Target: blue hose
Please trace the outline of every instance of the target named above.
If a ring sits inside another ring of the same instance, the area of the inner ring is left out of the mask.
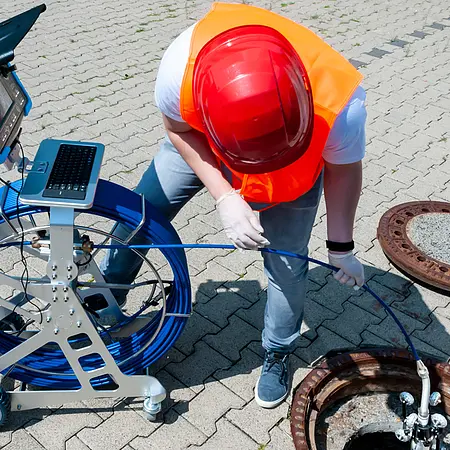
[[[173,288],[167,299],[167,312],[178,314],[188,314],[191,307],[191,290],[186,258],[183,248],[213,248],[234,250],[235,246],[228,244],[181,244],[178,235],[170,223],[154,207],[146,203],[147,219],[140,232],[154,244],[150,245],[99,245],[94,247],[108,249],[160,249],[170,264],[174,277]],[[147,325],[127,338],[106,346],[123,372],[130,375],[138,373],[158,360],[170,349],[181,334],[187,319],[183,317],[166,317],[162,327],[155,340],[146,349],[145,346],[156,331],[161,315],[161,310]],[[18,362],[9,376],[24,382],[54,389],[76,389],[80,387],[79,383],[61,350],[47,346],[39,349]],[[93,208],[82,212],[105,217],[119,222],[134,230],[141,220],[141,202],[139,196],[122,187],[100,179]],[[5,210],[9,218],[43,212],[48,212],[48,208],[21,205],[17,211],[16,202],[16,192],[9,190]],[[377,299],[393,318],[401,330],[416,360],[420,359],[414,346],[406,331],[389,306],[365,284],[364,289]],[[285,251],[263,248],[261,252],[274,253],[284,256],[307,260],[331,270],[337,270],[335,267],[312,258]],[[21,338],[3,333],[0,340],[0,354],[4,354],[23,342]],[[102,361],[97,357],[92,355],[83,359],[84,370],[92,370],[98,368]],[[105,385],[110,381],[106,376],[91,381],[94,387]],[[0,248],[20,245],[16,242],[0,244]],[[116,199],[116,205],[111,205],[110,198]],[[145,348],[139,355],[134,356],[141,348]],[[25,245],[32,244],[27,241]]]
[[[231,249],[235,250],[236,249],[233,245],[227,244],[186,244],[164,245],[148,244],[150,245],[117,245],[112,244],[108,245],[95,245],[95,248],[110,249],[155,249],[172,248],[172,247],[185,249],[194,248],[200,248]],[[405,338],[416,361],[420,360],[418,353],[407,332],[397,317],[388,304],[386,304],[366,283],[362,287],[380,303],[393,319],[398,326]],[[263,253],[274,253],[283,256],[295,258],[308,261],[333,271],[338,272],[338,268],[313,258],[286,251],[267,248],[260,248],[259,251]]]

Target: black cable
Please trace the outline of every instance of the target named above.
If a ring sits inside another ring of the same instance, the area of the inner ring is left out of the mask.
[[[25,231],[20,217],[19,202],[19,192],[16,197],[16,214],[19,226],[21,230],[20,253],[21,257],[21,261],[24,267],[20,280],[24,291],[23,299],[27,301],[27,288],[29,281],[29,272],[27,262],[24,253],[24,249]],[[40,315],[40,320],[39,324],[42,324],[43,320],[43,313],[41,308],[30,300],[28,301],[39,311]],[[21,153],[22,161],[26,161],[25,160],[24,150],[22,144],[18,141],[19,148],[21,149]],[[24,182],[24,167],[22,164],[21,177],[21,189],[23,188]],[[15,308],[22,302],[19,302],[12,311],[14,312]]]
[[[89,253],[89,257],[87,261],[83,263],[76,263],[76,264],[78,268],[88,265],[92,260],[92,255],[93,254]]]

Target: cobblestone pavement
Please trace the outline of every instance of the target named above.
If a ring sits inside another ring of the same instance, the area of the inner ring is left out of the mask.
[[[450,201],[450,130],[450,12],[444,0],[413,0],[406,3],[387,0],[310,0],[285,2],[253,2],[257,5],[268,7],[310,27],[362,70],[368,95],[367,155],[364,161],[365,176],[355,235],[359,257],[366,265],[369,283],[394,308],[420,350],[447,358],[450,346],[450,299],[409,282],[387,262],[376,239],[376,228],[381,215],[396,203],[428,199]],[[0,435],[0,448],[7,450],[130,450],[199,448],[206,449],[291,449],[287,401],[273,411],[260,410],[254,402],[253,387],[261,365],[260,336],[266,283],[258,253],[189,252],[188,256],[196,302],[195,311],[185,331],[169,355],[152,368],[170,394],[163,423],[148,423],[141,414],[141,403],[131,399],[88,401],[57,408],[13,414],[13,422]],[[110,1],[48,0],[46,11],[16,53],[21,76],[34,101],[34,108],[24,124],[23,143],[31,155],[42,139],[52,137],[100,141],[107,146],[102,177],[133,189],[154,155],[163,136],[160,118],[153,101],[153,89],[159,60],[171,40],[209,8],[209,0]],[[308,364],[331,349],[371,344],[403,345],[403,340],[392,321],[367,295],[337,286],[327,271],[313,267],[303,333],[295,353],[296,383],[308,372]],[[226,242],[209,194],[202,192],[173,221],[183,241]],[[325,209],[321,203],[310,246],[312,256],[325,260]],[[38,3],[30,0],[1,0],[0,20]]]

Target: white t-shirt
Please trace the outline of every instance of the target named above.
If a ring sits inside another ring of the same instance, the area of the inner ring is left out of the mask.
[[[327,141],[323,155],[324,159],[331,164],[349,164],[362,160],[365,153],[365,124],[366,116],[365,101],[366,95],[364,89],[359,86],[346,106],[336,119]],[[168,48],[164,54],[158,71],[155,88],[155,101],[157,106],[164,115],[176,121],[183,122],[180,110],[180,92],[185,69],[188,62],[191,38],[195,25],[194,24],[179,35]]]

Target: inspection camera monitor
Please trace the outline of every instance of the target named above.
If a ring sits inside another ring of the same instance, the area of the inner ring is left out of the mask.
[[[11,64],[14,57],[14,51],[16,47],[28,32],[39,16],[46,9],[43,4],[13,18],[0,23],[0,163],[4,163],[9,170],[20,160],[17,147],[18,139],[20,132],[20,127],[23,117],[28,114],[31,108],[31,100],[22,85],[15,72],[15,66]]]

